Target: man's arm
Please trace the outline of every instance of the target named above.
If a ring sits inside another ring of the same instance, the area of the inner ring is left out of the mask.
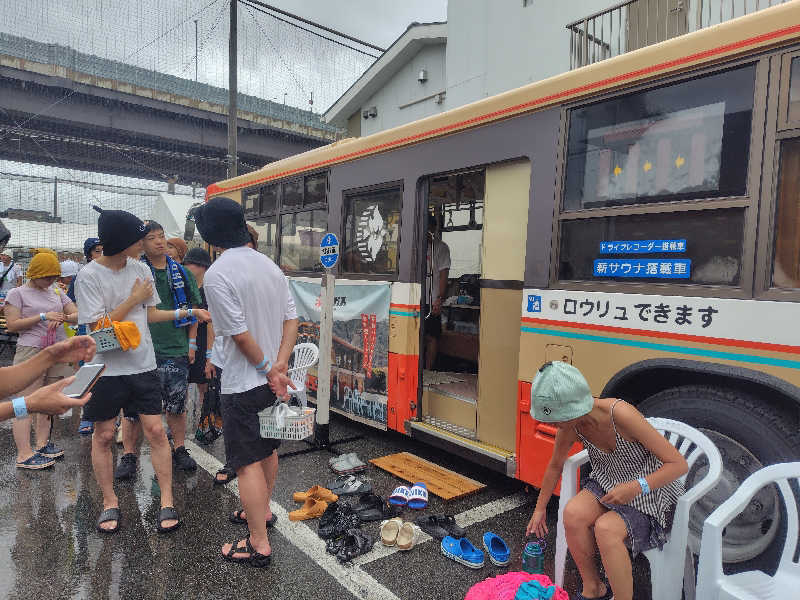
[[[69,377],[50,385],[40,388],[24,398],[26,407],[28,413],[40,413],[53,415],[61,414],[74,407],[81,407],[91,398],[91,392],[80,398],[71,398],[64,395],[61,391],[73,381],[75,377]],[[0,421],[4,421],[15,417],[12,401],[0,402]]]
[[[151,323],[166,322],[176,320],[175,310],[160,310],[151,305],[147,311],[147,322]],[[210,320],[210,314],[205,309],[191,309],[191,316],[196,318],[201,322],[206,322]],[[179,318],[181,319],[189,317],[189,309],[177,309]]]

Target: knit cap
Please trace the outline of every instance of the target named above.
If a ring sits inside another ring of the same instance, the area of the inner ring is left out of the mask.
[[[44,249],[37,249],[37,253],[32,259],[27,270],[27,277],[30,279],[39,279],[49,277],[57,277],[61,275],[61,267],[56,254],[51,251],[38,251]]]
[[[594,402],[589,386],[581,372],[575,367],[562,361],[555,361],[544,364],[540,369],[534,380],[531,391],[531,416],[538,421],[554,423],[567,421],[581,417],[589,413],[592,409]]]
[[[92,207],[100,213],[98,224],[98,236],[103,247],[103,255],[108,256],[117,255],[142,239],[147,235],[149,228],[136,216],[128,212],[120,210],[104,210],[96,206]]]
[[[246,226],[243,210],[240,204],[227,197],[215,197],[195,210],[195,220],[199,231],[202,237],[208,244],[222,248],[232,248],[246,245],[250,240],[250,236]]]

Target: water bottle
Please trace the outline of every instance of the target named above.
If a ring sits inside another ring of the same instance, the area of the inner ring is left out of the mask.
[[[530,574],[544,574],[544,551],[545,543],[543,539],[536,542],[529,542],[525,545],[522,558],[523,570]]]

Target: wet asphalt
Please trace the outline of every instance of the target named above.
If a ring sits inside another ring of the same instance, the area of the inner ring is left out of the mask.
[[[467,528],[467,537],[479,548],[484,531],[493,531],[507,541],[512,551],[512,563],[501,569],[488,563],[480,571],[466,568],[441,555],[438,541],[424,542],[409,552],[385,554],[378,537],[379,523],[363,525],[363,529],[379,540],[370,555],[342,568],[318,557],[319,548],[309,541],[310,532],[288,527],[270,531],[274,558],[269,568],[261,570],[226,562],[220,556],[220,545],[246,536],[246,528],[229,523],[228,514],[239,506],[236,490],[213,485],[213,476],[201,467],[192,473],[175,472],[174,493],[183,526],[168,536],[155,532],[159,502],[146,442],[143,446],[136,480],[115,484],[123,516],[121,532],[111,536],[98,534],[94,525],[103,503],[91,469],[90,438],[77,435],[78,413],[66,419],[56,419],[53,438],[66,452],[53,469],[36,472],[17,470],[14,465],[15,452],[9,423],[0,424],[0,598],[18,599],[105,598],[244,599],[250,598],[335,600],[354,598],[461,600],[474,583],[510,570],[520,570],[525,527],[536,500],[536,492],[527,490],[523,484],[396,433],[381,431],[332,415],[331,441],[357,435],[359,439],[335,446],[341,452],[356,452],[364,460],[406,450],[486,484],[485,490],[447,503],[432,495],[427,514],[459,514],[495,501],[494,507],[512,498],[512,510],[493,510]],[[326,485],[336,477],[328,467],[329,452],[318,451],[281,459],[273,501],[288,511],[300,507],[292,501],[292,493],[319,484]],[[370,464],[363,476],[379,495],[386,497],[402,481]],[[216,460],[224,462],[223,440],[194,451],[203,466],[216,468]],[[635,562],[636,600],[650,599],[649,577],[645,559]],[[545,556],[545,572],[552,576],[557,505],[554,500],[549,507],[550,536]],[[576,592],[577,573],[570,559],[564,585],[572,598]],[[283,442],[280,453],[309,448],[304,442]],[[410,521],[420,513],[406,510],[401,517]],[[116,461],[121,454],[121,446],[114,449]],[[306,522],[316,533],[316,521]]]

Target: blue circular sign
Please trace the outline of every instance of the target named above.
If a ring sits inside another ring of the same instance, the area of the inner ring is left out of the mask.
[[[332,233],[326,233],[320,243],[320,260],[323,266],[328,269],[333,268],[337,263],[339,255],[339,242],[337,236]]]

